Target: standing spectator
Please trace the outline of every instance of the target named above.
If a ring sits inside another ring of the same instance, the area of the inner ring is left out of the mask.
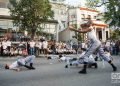
[[[7,48],[10,53],[11,44],[11,41],[9,40],[7,40]]]
[[[72,44],[72,50],[73,48],[76,52],[77,55],[78,45],[78,40],[73,36],[72,42],[73,46]]]
[[[4,39],[2,42],[3,51],[3,55],[7,54],[7,41]]]
[[[30,45],[28,41],[27,43],[27,52],[29,56],[30,54]]]
[[[39,43],[38,49],[39,47],[38,54],[38,55],[42,53],[42,42],[41,41],[37,42]]]
[[[115,55],[118,55],[119,53],[119,41],[116,41],[115,46]]]
[[[35,46],[35,53],[38,57],[39,49],[39,43],[40,42],[36,41]]]
[[[35,53],[35,43],[33,39],[31,42],[30,40],[30,55],[34,55]]]
[[[48,46],[48,42],[46,41],[47,40],[43,41],[43,54],[47,55]],[[46,57],[47,57],[47,56],[46,55]]]
[[[112,54],[115,55],[116,48],[115,47],[115,41],[113,41],[112,44]]]
[[[110,50],[110,41],[108,40],[105,45],[105,50],[106,48],[109,52]]]
[[[56,54],[56,42],[54,40],[51,45],[52,54]]]

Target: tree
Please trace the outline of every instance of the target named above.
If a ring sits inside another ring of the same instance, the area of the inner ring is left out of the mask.
[[[108,22],[110,26],[113,26],[118,28],[119,26],[120,28],[120,12],[119,14],[120,10],[120,1],[118,0],[108,0],[110,1],[106,2],[106,11],[104,15],[104,17],[106,21],[107,22]]]
[[[89,8],[96,9],[96,5],[101,1],[99,0],[86,0],[86,1],[85,5]]]
[[[30,32],[31,32],[31,37],[34,38],[35,33],[38,28],[42,22],[43,23],[45,21],[46,21],[51,18],[52,18],[54,13],[53,12],[51,9],[51,4],[50,6],[49,0],[9,0],[11,4],[11,7],[9,7],[11,15],[13,19],[13,23],[15,26],[19,26],[20,28],[21,29],[26,30]]]
[[[120,0],[98,0],[100,1],[96,0],[87,0],[87,2],[91,2],[93,3],[88,5],[95,7],[100,7],[104,5],[104,6],[106,9],[104,13],[104,17],[105,21],[106,22],[111,26],[113,26],[117,28],[120,27]],[[97,3],[95,2],[98,1]]]
[[[120,38],[120,30],[118,29],[111,31],[111,33],[109,34],[111,34],[110,38],[116,40],[114,39],[119,40]]]

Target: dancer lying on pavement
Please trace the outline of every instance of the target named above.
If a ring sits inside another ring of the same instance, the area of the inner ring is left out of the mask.
[[[8,64],[5,65],[5,69],[10,69],[10,70],[20,71],[20,68],[22,66],[25,67],[31,70],[31,69],[36,69],[33,67],[33,61],[34,61],[35,57],[34,55],[27,55],[26,57],[24,53],[24,56],[23,56],[24,58],[21,58],[15,61],[16,61],[9,65]],[[25,56],[25,57],[24,56]]]
[[[84,52],[87,50],[82,48],[82,52],[79,57],[79,58],[73,58],[67,57],[60,55],[59,56],[59,61],[65,61],[66,63],[65,68],[68,68],[69,64],[71,66],[75,66],[73,65],[78,66],[80,64],[84,64],[84,58],[80,58],[86,53]],[[88,67],[90,67],[94,66],[94,68],[97,68],[97,64],[93,56],[94,55],[90,55],[88,59]]]

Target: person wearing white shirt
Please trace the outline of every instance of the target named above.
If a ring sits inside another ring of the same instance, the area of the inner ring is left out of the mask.
[[[7,42],[7,47],[9,55],[10,55],[11,43],[10,39],[9,41],[8,39],[7,41],[6,44]]]
[[[30,55],[35,55],[35,43],[32,39],[32,41],[30,41]]]
[[[42,45],[43,43],[43,50],[44,54],[47,54],[48,43],[45,39],[45,41],[43,41]]]
[[[89,39],[91,44],[85,54],[82,56],[84,58],[84,62],[83,69],[77,73],[84,74],[86,74],[87,73],[86,68],[87,70],[88,58],[88,57],[96,51],[98,51],[99,54],[102,58],[103,59],[106,61],[112,66],[113,70],[113,71],[117,71],[117,68],[113,63],[110,58],[111,57],[106,56],[102,47],[101,46],[101,42],[100,41],[96,36],[96,34],[93,27],[94,24],[93,23],[90,19],[87,23],[81,24],[81,26],[82,28],[78,30],[73,28],[72,26],[68,28],[73,31],[75,31],[81,33],[87,33],[88,39],[88,41]]]
[[[4,55],[6,55],[8,52],[7,46],[7,42],[8,41],[4,40],[2,42],[3,54]]]
[[[9,40],[7,40],[7,47],[10,52],[11,45],[11,41]]]
[[[35,55],[38,56],[39,54],[39,42],[37,40],[35,43]]]
[[[39,54],[43,53],[42,52],[42,42],[40,41],[38,42]]]
[[[81,57],[85,54],[86,49],[82,49],[82,52],[79,57],[75,58],[65,57],[66,56],[61,56],[60,60],[68,62],[67,63],[65,66],[65,68],[68,68],[69,64],[70,66],[74,65],[78,65],[77,66],[80,64],[84,64],[84,58]],[[88,66],[90,67],[95,66],[93,67],[97,68],[97,64],[93,56],[94,55],[90,55],[88,59],[88,63],[89,65]]]
[[[4,50],[7,49],[7,43],[5,39],[2,43],[2,44]]]
[[[35,58],[35,56],[34,55],[30,55],[28,56],[24,57],[26,58],[23,57],[17,60],[11,64],[10,65],[6,64],[5,67],[5,69],[16,70],[16,71],[20,71],[20,68],[18,68],[22,66],[27,68],[30,69],[35,69],[33,66],[33,62]],[[29,64],[29,65],[28,66],[28,64]]]

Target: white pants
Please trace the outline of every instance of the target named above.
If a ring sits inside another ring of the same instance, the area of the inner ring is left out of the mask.
[[[103,59],[108,62],[109,60],[110,62],[110,57],[107,56],[104,51],[103,48],[100,43],[94,42],[93,43],[92,42],[90,46],[84,55],[81,57],[84,58],[84,62],[89,62],[89,61],[88,57],[96,51],[97,51],[97,52],[101,57]]]

